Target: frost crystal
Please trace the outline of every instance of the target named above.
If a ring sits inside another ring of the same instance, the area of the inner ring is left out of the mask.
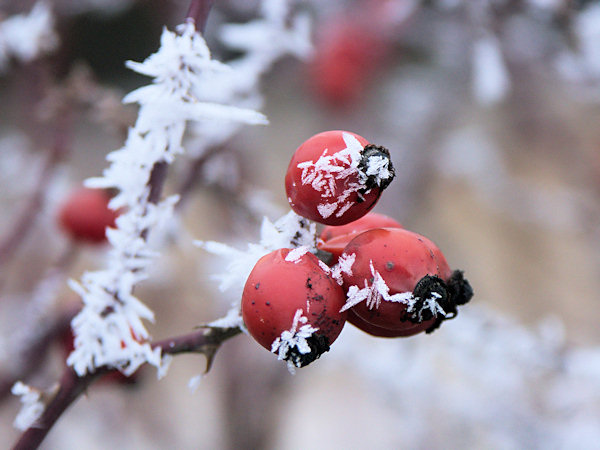
[[[300,262],[302,257],[307,253],[308,253],[309,249],[307,246],[303,246],[292,250],[289,252],[285,259],[285,261],[290,262],[292,262],[296,264]]]
[[[134,127],[130,130],[124,147],[111,153],[107,157],[111,164],[100,177],[87,180],[86,185],[97,188],[116,188],[119,192],[110,202],[110,208],[125,210],[116,221],[117,228],[107,230],[107,237],[112,247],[105,270],[85,273],[79,282],[71,281],[70,286],[83,298],[84,308],[72,321],[75,348],[66,362],[81,376],[103,365],[117,368],[127,375],[132,373],[142,364],[147,362],[157,367],[162,376],[170,359],[161,357],[161,348],[152,349],[148,341],[149,336],[142,321],[154,319],[152,311],[133,295],[134,286],[148,277],[148,269],[156,255],[145,240],[149,232],[170,220],[177,197],[172,196],[156,204],[149,201],[149,180],[154,167],[160,163],[171,163],[177,154],[183,153],[183,137],[188,121],[194,120],[212,123],[216,120],[256,124],[266,123],[266,118],[258,112],[229,105],[234,99],[220,99],[220,103],[213,101],[212,92],[220,90],[221,76],[232,71],[226,66],[213,60],[202,36],[196,32],[192,22],[178,27],[179,34],[164,29],[159,50],[141,63],[129,62],[128,66],[139,73],[154,77],[153,84],[135,90],[124,98],[125,102],[137,102],[140,106],[138,118]]]
[[[344,273],[350,276],[352,275],[352,266],[356,259],[356,254],[347,254],[343,253],[339,258],[337,263],[331,269],[331,273],[332,277],[336,280],[339,285],[343,284],[342,274]]]
[[[247,278],[257,261],[263,256],[275,250],[283,248],[303,248],[302,252],[316,252],[316,225],[291,211],[273,223],[264,217],[261,228],[261,238],[259,243],[249,243],[245,252],[225,244],[213,241],[203,242],[199,241],[195,243],[209,252],[227,259],[227,263],[225,272],[214,277],[220,281],[219,288],[223,291],[233,288],[240,297]]]
[[[290,54],[303,59],[309,56],[311,51],[309,19],[305,14],[290,14],[290,0],[264,0],[261,5],[261,17],[245,24],[226,24],[220,28],[220,38],[226,46],[244,54],[229,63],[231,69],[220,76],[218,89],[208,85],[206,91],[211,93],[213,99],[235,99],[237,104],[259,109],[263,102],[259,89],[260,79],[278,59]],[[190,147],[196,149],[197,154],[201,154],[209,148],[223,143],[239,130],[240,123],[229,122],[210,127],[203,123],[194,124],[191,131],[198,135]]]
[[[37,2],[28,15],[21,14],[13,16],[0,23],[0,71],[4,70],[8,64],[9,57],[14,57],[23,62],[30,62],[41,54],[50,52],[55,49],[58,43],[58,38],[54,30],[54,18],[47,3],[45,2]]]
[[[21,397],[22,408],[12,424],[19,430],[23,431],[32,426],[45,410],[45,406],[41,399],[41,392],[30,387],[19,381],[13,385],[11,390],[12,394]]]
[[[392,294],[389,293],[389,288],[381,275],[374,267],[371,260],[370,267],[372,278],[370,286],[367,279],[364,280],[364,287],[361,288],[356,285],[350,286],[347,293],[347,301],[341,309],[341,312],[345,311],[364,301],[369,309],[378,308],[382,301],[401,303],[407,304],[407,313],[412,313],[420,320],[424,311],[429,310],[435,318],[438,314],[445,316],[447,315],[437,301],[442,296],[436,292],[432,292],[430,297],[422,301],[422,305],[418,303],[419,298],[414,296],[412,292],[407,292]],[[347,259],[343,263],[347,270],[351,270],[351,263],[349,268]]]
[[[280,337],[276,338],[272,345],[271,351],[278,354],[278,360],[287,360],[288,369],[291,373],[295,373],[295,367],[301,367],[301,355],[309,354],[312,350],[307,340],[319,329],[307,324],[308,319],[303,314],[302,309],[298,309],[295,314],[293,320],[292,327],[288,330],[283,331]]]

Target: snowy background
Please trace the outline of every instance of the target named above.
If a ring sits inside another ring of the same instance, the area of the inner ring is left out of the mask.
[[[258,96],[245,94],[240,102],[267,115],[269,126],[245,127],[226,143],[219,140],[226,127],[198,130],[185,141],[186,152],[171,165],[164,196],[185,192],[172,223],[156,233],[154,244],[160,251],[135,293],[154,313],[155,323],[145,323],[155,340],[179,334],[224,315],[235,298],[221,293],[210,276],[222,272],[225,262],[193,245],[196,240],[217,240],[241,248],[258,240],[262,215],[274,220],[288,211],[282,178],[294,149],[312,134],[329,129],[347,129],[390,149],[398,175],[375,208],[438,243],[452,267],[464,270],[475,291],[474,300],[433,335],[391,340],[371,338],[347,326],[329,354],[291,377],[283,364],[243,334],[226,343],[193,394],[187,382],[205,369],[202,355],[176,356],[165,379],[157,381],[155,369],[145,367],[133,387],[97,383],[63,416],[47,438],[44,448],[370,448],[536,448],[593,449],[600,443],[600,201],[600,7],[597,2],[525,1],[481,1],[335,0],[294,2],[294,8],[311,19],[312,57],[284,56],[261,77]],[[101,175],[107,154],[123,145],[127,127],[135,124],[137,107],[119,103],[125,94],[150,81],[125,68],[125,60],[142,61],[157,50],[163,26],[172,30],[183,20],[188,2],[60,1],[41,6],[25,25],[14,15],[31,13],[34,2],[0,2],[0,196],[0,243],[4,243],[37,187],[56,141],[66,148],[48,176],[32,228],[8,260],[0,252],[0,379],[5,379],[25,365],[22,349],[60,314],[82,301],[66,284],[68,278],[80,280],[84,271],[101,269],[109,258],[106,247],[82,248],[68,259],[70,245],[54,220],[62,197],[85,179]],[[348,46],[373,33],[368,52],[337,74],[358,86],[352,96],[332,102],[315,82],[315,73],[323,74],[322,50],[335,29],[346,29]],[[225,23],[244,23],[259,16],[258,1],[218,1],[207,23],[206,38],[216,60],[234,62],[242,44],[268,45],[269,38],[253,35],[253,41],[229,27],[229,45],[219,38]],[[57,341],[24,381],[41,388],[50,388],[61,373],[65,358]],[[18,397],[4,396],[0,405],[0,444],[10,445],[20,434],[12,425],[19,408]],[[197,166],[192,187],[182,183]],[[194,137],[211,135],[212,147]]]

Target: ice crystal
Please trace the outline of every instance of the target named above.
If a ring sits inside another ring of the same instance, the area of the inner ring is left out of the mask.
[[[309,249],[307,246],[301,246],[290,251],[286,257],[285,256],[285,261],[290,262],[292,262],[296,264],[300,262],[303,256],[307,253],[308,253]]]
[[[382,301],[390,302],[403,303],[407,305],[407,312],[413,314],[416,318],[420,319],[424,310],[429,310],[434,317],[438,315],[447,315],[437,301],[442,296],[436,292],[432,292],[430,297],[426,299],[420,299],[414,296],[412,292],[406,292],[390,294],[390,290],[380,273],[375,269],[372,260],[370,263],[371,281],[364,279],[364,287],[360,287],[356,285],[352,285],[348,289],[346,302],[340,311],[345,311],[364,301],[369,309],[378,309]],[[347,256],[343,255],[345,259],[343,263],[345,270],[351,270],[351,264],[349,265],[349,261],[355,261],[351,257],[356,255]]]
[[[303,248],[302,252],[310,251],[314,253],[316,249],[316,225],[291,211],[273,223],[266,216],[263,220],[260,232],[261,237],[259,243],[249,243],[246,250],[240,250],[223,243],[212,241],[203,242],[199,240],[196,244],[209,252],[227,259],[227,264],[224,272],[214,277],[220,282],[219,287],[222,292],[232,288],[240,295],[247,278],[257,261],[263,256],[275,250],[283,248]]]
[[[353,203],[348,200],[351,195],[366,188],[360,177],[358,168],[361,158],[361,153],[364,148],[354,136],[348,133],[343,133],[343,139],[346,147],[330,155],[329,149],[325,148],[316,162],[311,160],[299,163],[297,167],[302,170],[301,181],[303,185],[310,185],[315,191],[320,192],[324,202],[317,205],[318,211],[324,219],[334,214],[339,218]],[[339,192],[338,183],[343,180],[344,191]]]
[[[352,266],[356,259],[356,254],[347,254],[343,253],[338,259],[338,261],[331,269],[331,273],[332,277],[336,280],[339,285],[343,284],[342,274],[344,273],[350,276],[352,275]]]
[[[261,17],[244,24],[226,24],[221,27],[219,35],[224,45],[244,54],[228,64],[233,69],[222,73],[219,79],[219,89],[208,89],[217,101],[220,98],[235,98],[237,104],[256,109],[262,106],[263,100],[257,88],[262,77],[278,59],[290,54],[301,59],[308,57],[311,52],[309,18],[302,14],[290,14],[290,0],[264,0],[261,5]],[[239,130],[241,124],[229,121],[216,127],[201,123],[192,124],[191,131],[197,135],[190,148],[194,148],[197,154],[201,154],[207,149],[223,143]]]
[[[21,409],[12,424],[18,429],[23,431],[32,426],[35,422],[43,413],[45,409],[45,405],[42,401],[42,397],[41,392],[26,385],[20,381],[18,381],[13,386],[11,390],[12,394],[20,397],[22,405]]]
[[[170,220],[177,197],[171,196],[156,204],[148,199],[150,174],[157,163],[171,163],[177,155],[183,152],[183,137],[188,121],[230,121],[251,124],[266,123],[266,118],[258,112],[230,105],[233,99],[221,99],[220,103],[212,102],[211,93],[219,90],[222,75],[232,70],[226,66],[213,60],[202,36],[196,32],[192,22],[178,27],[179,33],[163,30],[160,49],[142,63],[129,62],[128,66],[139,73],[154,77],[153,84],[138,89],[126,96],[124,102],[137,102],[140,106],[138,118],[134,127],[130,130],[124,147],[111,153],[107,157],[111,164],[100,177],[86,180],[89,187],[118,189],[118,193],[110,202],[111,209],[123,208],[124,212],[116,220],[116,229],[107,229],[107,237],[112,247],[109,253],[106,269],[84,274],[79,282],[71,281],[70,286],[83,298],[84,308],[72,321],[76,346],[67,361],[80,376],[104,365],[118,368],[126,374],[131,374],[142,364],[147,362],[157,367],[162,375],[170,359],[161,357],[161,348],[151,349],[143,320],[154,321],[153,312],[133,295],[134,286],[145,279],[156,254],[148,245],[146,237],[150,231]]]
[[[293,320],[292,327],[288,330],[283,331],[280,337],[277,337],[272,344],[271,351],[278,354],[278,360],[287,360],[288,370],[293,374],[296,367],[301,367],[301,355],[309,354],[312,350],[307,340],[319,329],[307,324],[308,319],[303,314],[303,309],[298,309],[295,314]],[[290,357],[293,350],[296,350],[297,354],[295,357]]]

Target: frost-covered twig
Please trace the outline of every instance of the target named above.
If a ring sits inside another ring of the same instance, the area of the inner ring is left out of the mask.
[[[196,32],[192,21],[180,26],[178,34],[164,30],[159,51],[142,63],[129,62],[127,66],[140,73],[154,77],[154,83],[138,89],[126,96],[124,102],[136,102],[140,104],[138,120],[130,132],[124,147],[107,156],[111,164],[102,177],[86,181],[90,187],[118,189],[119,193],[113,199],[110,206],[115,209],[122,208],[126,211],[117,218],[117,229],[107,230],[107,237],[112,246],[106,270],[85,273],[80,283],[72,282],[72,286],[81,296],[84,302],[82,312],[74,319],[75,349],[67,361],[80,376],[106,365],[118,368],[127,374],[133,373],[141,364],[148,362],[160,369],[163,365],[161,353],[151,348],[143,320],[153,320],[153,314],[132,292],[135,285],[147,277],[147,270],[155,254],[145,239],[152,229],[169,220],[176,196],[158,202],[166,174],[166,165],[183,151],[182,139],[188,121],[204,121],[215,127],[228,121],[256,124],[266,123],[265,117],[258,112],[228,105],[225,98],[221,102],[207,101],[207,88],[214,89],[219,86],[219,77],[231,69],[213,59],[201,35]]]
[[[56,394],[48,403],[46,407],[36,420],[21,436],[13,449],[28,449],[37,448],[61,415],[93,382],[101,376],[117,369],[106,366],[96,368],[95,372],[80,376],[72,369],[67,367],[62,375],[59,388]],[[161,357],[183,353],[203,353],[207,359],[207,371],[210,367],[214,354],[223,342],[241,333],[240,327],[227,328],[206,327],[188,334],[155,342],[151,346]]]

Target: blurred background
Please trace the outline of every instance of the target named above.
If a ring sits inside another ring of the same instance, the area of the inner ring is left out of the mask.
[[[273,220],[289,211],[282,182],[294,149],[314,133],[330,129],[348,129],[390,149],[398,176],[374,208],[438,243],[453,269],[462,269],[476,292],[473,301],[435,333],[403,339],[376,339],[347,326],[329,354],[291,377],[285,366],[244,334],[226,342],[193,393],[188,380],[204,372],[204,356],[177,355],[166,378],[158,381],[152,368],[141,369],[133,383],[98,382],[65,414],[50,433],[42,448],[86,449],[115,448],[297,449],[598,448],[600,437],[600,201],[600,3],[591,1],[541,0],[434,1],[386,0],[292,1],[293,9],[311,17],[313,52],[304,62],[290,57],[278,61],[260,84],[270,126],[247,128],[224,145],[203,154],[191,148],[170,169],[166,192],[185,192],[174,226],[162,233],[154,275],[135,292],[156,313],[156,323],[148,326],[155,340],[178,335],[223,315],[236,298],[220,292],[211,276],[223,270],[225,262],[192,245],[195,239],[222,241],[241,249],[257,240],[263,215]],[[186,16],[187,1],[61,0],[47,2],[55,22],[46,53],[34,59],[11,53],[5,23],[16,14],[29,14],[35,1],[0,1],[0,159],[0,388],[17,379],[50,390],[64,366],[64,324],[80,301],[65,281],[102,266],[106,247],[73,244],[58,224],[57,212],[68,193],[106,168],[105,154],[120,147],[137,114],[134,106],[120,104],[124,94],[149,81],[125,68],[125,60],[141,61],[157,49],[163,25],[172,30]],[[215,58],[229,62],[240,56],[218,40],[223,23],[243,23],[258,17],[258,0],[218,0],[210,15],[205,35]],[[0,444],[9,445],[20,435],[11,425],[19,409],[19,399],[0,389]],[[39,352],[34,345],[39,335],[53,343]],[[58,323],[61,333],[47,332]]]

